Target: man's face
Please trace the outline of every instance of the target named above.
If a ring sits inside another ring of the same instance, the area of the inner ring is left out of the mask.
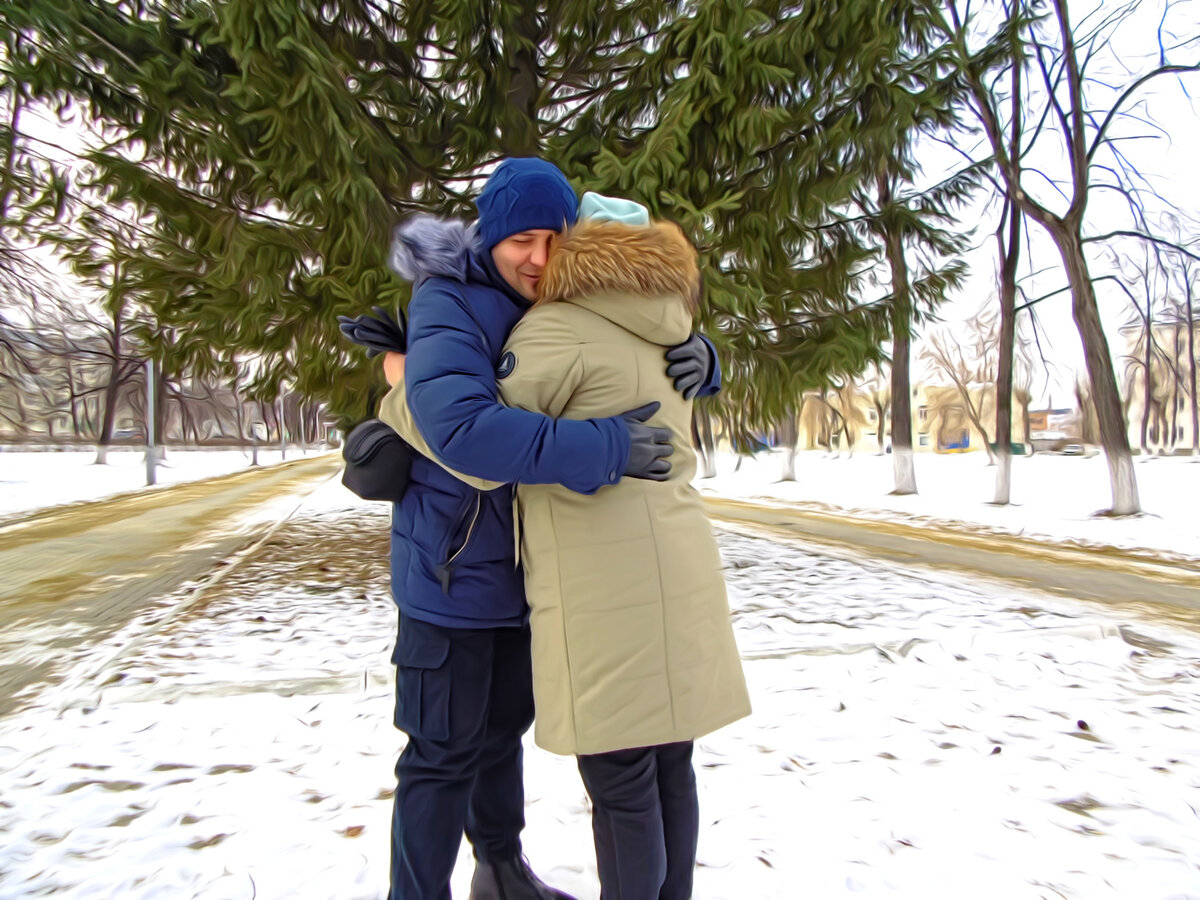
[[[547,229],[533,229],[509,236],[495,245],[492,250],[492,257],[498,272],[511,287],[527,300],[535,300],[537,285],[547,261],[550,245],[557,232]]]

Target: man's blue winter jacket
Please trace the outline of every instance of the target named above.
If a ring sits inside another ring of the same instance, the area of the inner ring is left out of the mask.
[[[408,347],[405,370],[408,401],[414,420],[430,448],[447,466],[466,474],[510,484],[492,491],[480,491],[458,480],[430,459],[414,459],[406,495],[393,509],[391,550],[392,594],[406,616],[448,627],[487,628],[522,624],[527,615],[522,574],[515,560],[512,483],[557,483],[587,494],[620,479],[630,452],[628,428],[620,418],[558,421],[536,413],[505,407],[498,398],[496,369],[509,332],[530,305],[501,279],[489,260],[472,249],[472,231],[462,223],[421,217],[398,229],[390,260],[394,269],[416,284],[408,309]],[[716,391],[720,376],[717,371],[703,393]]]

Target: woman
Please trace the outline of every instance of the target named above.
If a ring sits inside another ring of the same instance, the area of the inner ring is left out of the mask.
[[[523,484],[518,487],[522,559],[531,614],[536,743],[553,753],[574,754],[593,805],[593,824],[603,900],[685,900],[691,893],[698,827],[696,784],[691,760],[693,740],[750,713],[748,696],[733,634],[716,543],[697,492],[690,485],[696,466],[690,439],[691,403],[675,392],[661,369],[664,350],[689,337],[701,287],[695,252],[676,225],[649,222],[627,203],[587,194],[580,209],[580,222],[557,240],[537,287],[537,301],[511,332],[498,372],[501,396],[508,405],[575,420],[603,416],[657,401],[663,406],[648,424],[669,428],[675,450],[666,482],[626,479],[586,496],[557,485]]]

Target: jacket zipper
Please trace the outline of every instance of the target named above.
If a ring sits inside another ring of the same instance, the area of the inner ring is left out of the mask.
[[[456,561],[469,545],[480,517],[481,507],[481,493],[476,491],[474,497],[474,508],[471,515],[466,534],[462,543],[448,558],[444,564],[439,567],[438,573],[443,592],[448,594],[452,570]]]

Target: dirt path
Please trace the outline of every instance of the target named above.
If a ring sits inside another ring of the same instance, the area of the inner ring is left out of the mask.
[[[334,453],[260,469],[249,469],[227,476],[50,510],[0,526],[0,716],[16,710],[32,687],[59,682],[81,650],[122,628],[154,598],[209,573],[233,555],[255,543],[268,530],[288,515],[311,490],[341,469],[341,458]]]

